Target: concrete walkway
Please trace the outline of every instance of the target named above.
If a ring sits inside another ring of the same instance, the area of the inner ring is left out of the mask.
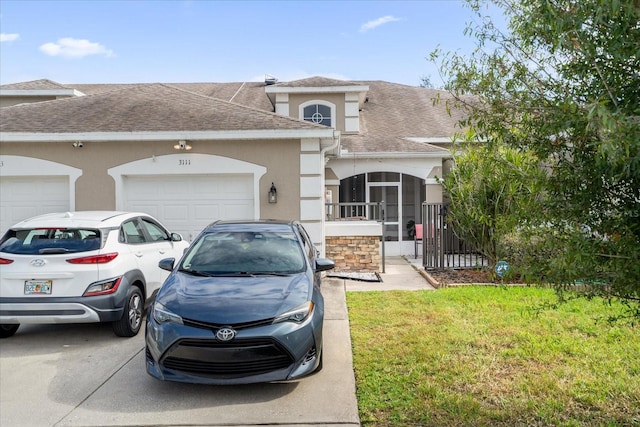
[[[304,424],[305,427],[316,426],[351,426],[360,424],[358,414],[357,400],[355,394],[355,381],[351,351],[352,347],[349,328],[348,312],[346,302],[346,292],[358,291],[425,290],[435,290],[419,267],[403,257],[387,257],[385,265],[385,273],[380,274],[382,282],[367,282],[354,280],[334,278],[324,278],[323,283],[323,293],[325,300],[325,344],[327,353],[325,357],[325,370],[328,364],[335,363],[340,365],[333,368],[343,376],[334,383],[334,388],[331,393],[339,395],[341,399],[335,400],[330,394],[326,399],[342,407],[340,412],[344,414],[344,419],[335,419],[331,422],[323,424]]]
[[[436,290],[429,282],[425,272],[418,262],[414,263],[412,258],[399,257],[387,257],[385,264],[385,273],[379,273],[383,282],[367,282],[352,280],[344,280],[344,283],[346,291],[379,291],[402,290]],[[335,280],[333,279],[324,279],[327,280]]]

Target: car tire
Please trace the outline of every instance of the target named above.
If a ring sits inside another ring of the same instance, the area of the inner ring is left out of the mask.
[[[20,325],[21,324],[0,324],[0,338],[8,338],[14,335],[17,331]]]
[[[144,307],[144,302],[141,290],[136,286],[131,286],[128,291],[123,312],[121,319],[116,321],[112,324],[114,332],[117,336],[124,337],[132,337],[138,334],[141,327]]]
[[[319,363],[314,373],[319,373],[323,368],[323,356],[324,352],[321,350],[320,354]]]

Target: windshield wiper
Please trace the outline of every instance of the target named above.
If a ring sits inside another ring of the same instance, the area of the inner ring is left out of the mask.
[[[282,277],[289,276],[294,273],[286,272],[264,271],[260,271],[262,272],[255,272],[251,273],[252,275],[259,276],[275,276]]]
[[[197,276],[206,277],[213,277],[217,275],[217,274],[204,271],[192,270],[185,269],[181,269],[178,271]]]
[[[226,272],[214,273],[217,275],[228,277],[242,277],[249,276],[247,277],[268,276],[276,276],[280,277],[289,276],[294,273],[285,272],[265,271],[255,271],[253,272],[239,271],[237,272]]]
[[[247,272],[241,271],[205,271],[185,269],[181,269],[178,271],[198,276],[209,277],[253,277],[254,273]]]
[[[246,277],[269,276],[275,276],[282,277],[289,276],[294,273],[283,272],[265,271],[254,272],[240,271],[217,271],[211,272],[195,270],[181,269],[179,271],[194,275],[206,277]]]

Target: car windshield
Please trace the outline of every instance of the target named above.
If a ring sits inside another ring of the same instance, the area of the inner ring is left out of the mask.
[[[38,228],[34,229],[9,230],[3,237],[0,243],[0,252],[15,254],[33,255],[38,254],[49,254],[72,253],[84,252],[96,250],[101,247],[101,232],[97,229],[44,228]]]
[[[194,243],[182,262],[181,270],[201,275],[230,275],[253,274],[290,274],[302,271],[305,265],[302,251],[294,232],[235,232],[221,231],[205,234]]]

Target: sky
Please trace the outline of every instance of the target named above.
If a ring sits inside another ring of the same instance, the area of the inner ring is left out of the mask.
[[[78,0],[72,1],[0,0],[0,85],[46,78],[62,84],[83,83],[220,82],[263,81],[267,74],[285,82],[318,75],[345,80],[380,80],[416,86],[427,76],[436,87],[442,85],[436,65],[429,61],[429,54],[436,48],[470,54],[475,46],[475,40],[463,34],[466,24],[477,19],[461,0],[376,1],[302,0],[277,1],[149,0]]]

